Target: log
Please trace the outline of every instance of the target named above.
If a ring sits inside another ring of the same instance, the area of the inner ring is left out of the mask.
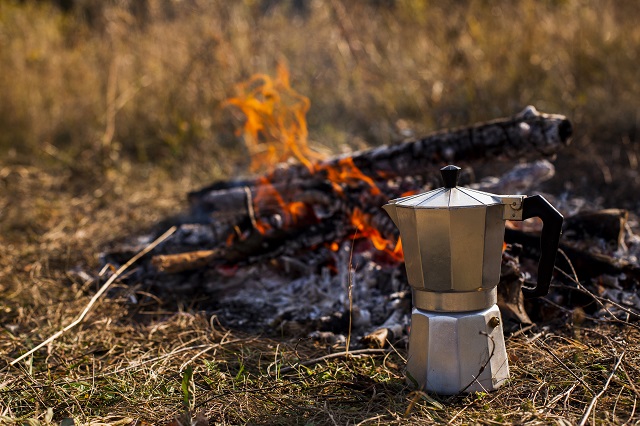
[[[533,106],[529,106],[513,117],[499,119],[456,129],[439,131],[421,139],[389,146],[385,145],[375,148],[334,157],[316,164],[310,169],[300,164],[281,164],[267,176],[270,183],[288,182],[298,179],[307,179],[312,175],[320,174],[326,177],[328,170],[337,170],[352,165],[365,176],[384,179],[407,176],[423,176],[434,177],[439,181],[439,165],[455,162],[462,164],[503,158],[514,159],[548,157],[555,155],[559,149],[568,143],[572,133],[572,124],[562,115],[540,113]],[[264,176],[231,181],[220,181],[189,194],[189,201],[196,204],[208,191],[216,191],[245,186],[255,186],[264,182]]]
[[[310,170],[301,165],[283,165],[267,176],[219,182],[189,194],[190,212],[173,221],[179,228],[175,235],[154,252],[156,269],[169,273],[201,268],[203,264],[241,265],[259,262],[281,255],[294,255],[303,250],[318,250],[330,243],[339,243],[352,236],[358,227],[361,236],[367,232],[377,232],[381,239],[396,242],[398,230],[381,208],[388,200],[409,192],[422,191],[441,184],[439,168],[446,163],[473,164],[501,157],[513,158],[551,156],[567,143],[571,134],[571,123],[564,116],[539,113],[531,106],[515,116],[454,130],[438,132],[419,140],[357,152],[349,156],[338,156],[317,164]],[[334,175],[341,175],[341,181],[331,180]],[[356,215],[360,224],[353,223]]]
[[[516,159],[555,155],[559,149],[566,145],[572,133],[571,123],[564,116],[540,113],[531,105],[520,113],[510,118],[500,119],[459,129],[438,132],[417,141],[407,142],[391,146],[385,146],[349,155],[356,167],[365,175],[389,178],[398,176],[435,174],[438,178],[440,165],[455,163],[466,164],[472,161],[486,161],[501,157]],[[322,163],[320,169],[338,166],[345,157],[341,156]],[[274,175],[275,180],[289,179],[289,172],[279,168]]]
[[[286,253],[292,254],[302,248],[313,248],[327,242],[339,242],[353,234],[355,228],[351,221],[355,211],[387,240],[397,240],[397,229],[380,209],[387,201],[409,191],[419,191],[440,184],[440,167],[448,162],[470,164],[502,157],[513,158],[551,156],[567,143],[571,134],[571,124],[564,116],[539,113],[532,107],[528,107],[515,117],[500,119],[454,130],[438,132],[419,140],[357,152],[347,156],[340,156],[315,164],[312,171],[303,165],[285,165],[266,176],[247,179],[218,182],[188,195],[191,212],[186,221],[210,226],[212,237],[206,246],[189,248],[193,250],[217,249],[219,254],[215,261],[231,264],[256,262]],[[339,174],[341,181],[333,180]]]
[[[573,216],[568,218],[563,225],[563,231],[564,237],[576,241],[592,240],[595,238],[601,239],[603,243],[615,251],[624,245],[624,233],[629,214],[626,210],[620,209],[604,209],[606,210],[580,212]]]
[[[153,257],[151,262],[160,272],[169,273],[177,273],[197,269],[207,265],[216,258],[216,250],[202,250],[200,251],[195,251],[175,254],[159,255]]]
[[[503,328],[505,332],[513,331],[522,324],[531,324],[532,322],[527,313],[524,306],[524,296],[521,289],[524,282],[523,275],[520,270],[520,263],[519,256],[522,251],[522,247],[516,244],[507,246],[502,257],[500,280],[498,287],[498,299],[497,303],[501,311],[503,322]]]
[[[583,282],[605,275],[617,276],[623,274],[640,283],[640,266],[613,254],[616,250],[624,248],[623,232],[628,215],[625,210],[615,209],[607,209],[602,211],[581,212],[566,219],[564,230],[565,237],[560,240],[559,249],[567,256],[570,266],[561,254],[556,257],[556,266],[572,276],[574,270],[578,271],[578,279]],[[520,244],[523,248],[523,256],[534,259],[539,259],[539,233],[516,229],[508,228],[505,231],[505,241],[510,244]],[[604,250],[599,252],[595,250],[599,247]]]
[[[439,168],[448,163],[468,164],[474,162],[505,158],[513,159],[551,157],[569,142],[572,132],[572,124],[562,115],[540,113],[533,106],[529,106],[520,113],[510,118],[504,118],[457,129],[440,131],[416,141],[411,141],[389,146],[385,145],[375,148],[335,157],[319,163],[311,170],[300,164],[281,165],[268,176],[269,183],[287,182],[297,179],[308,179],[311,175],[320,174],[326,176],[328,170],[340,169],[348,161],[367,177],[384,179],[407,176],[422,176],[439,183]],[[260,184],[261,178],[254,178],[231,182],[217,182],[201,190],[189,193],[189,201],[194,208],[202,200],[206,193],[244,186],[252,187]]]

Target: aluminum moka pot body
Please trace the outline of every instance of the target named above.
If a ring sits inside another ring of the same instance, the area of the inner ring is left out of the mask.
[[[495,303],[495,298],[492,294],[499,281],[505,224],[505,205],[500,197],[466,188],[457,187],[449,188],[445,187],[419,195],[395,200],[384,206],[400,230],[408,280],[415,291],[435,293],[428,298],[414,295],[415,304],[426,310],[457,312],[483,309]],[[521,197],[513,197],[516,203],[521,204]]]
[[[392,200],[384,207],[400,231],[408,280],[412,287],[413,305],[407,372],[411,379],[427,390],[445,394],[495,389],[507,380],[509,375],[500,315],[496,304],[506,220],[522,220],[532,217],[541,217],[543,224],[537,286],[522,290],[527,297],[546,296],[554,266],[563,216],[541,196],[528,197],[524,195],[497,195],[456,186],[460,169],[455,166],[447,166],[441,169],[445,187],[420,194]]]

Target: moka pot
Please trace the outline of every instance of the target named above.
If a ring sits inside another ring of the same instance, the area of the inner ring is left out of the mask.
[[[461,392],[490,391],[498,388],[510,377],[500,315],[497,305],[497,287],[500,277],[505,221],[539,217],[543,223],[537,285],[532,288],[523,288],[524,297],[537,297],[547,295],[555,262],[563,218],[561,214],[541,196],[509,195],[497,195],[457,186],[460,168],[450,165],[441,169],[445,187],[420,194],[392,200],[383,207],[400,230],[408,280],[412,288],[413,305],[407,365],[407,379],[424,389],[442,394],[455,394]]]

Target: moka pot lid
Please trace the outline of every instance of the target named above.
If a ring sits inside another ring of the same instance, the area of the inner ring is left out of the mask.
[[[446,186],[423,193],[395,199],[388,202],[398,207],[416,209],[446,209],[469,208],[494,205],[503,204],[500,196],[463,187],[458,187],[457,184],[460,168],[456,166],[450,165],[440,169]]]

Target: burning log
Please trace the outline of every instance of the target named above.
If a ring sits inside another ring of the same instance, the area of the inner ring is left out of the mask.
[[[394,256],[395,228],[379,208],[389,199],[412,193],[439,182],[439,168],[445,163],[454,161],[469,164],[501,157],[516,158],[553,155],[568,142],[571,132],[571,124],[564,116],[540,113],[531,106],[514,117],[496,120],[450,131],[439,132],[419,140],[391,146],[384,146],[311,164],[298,164],[281,166],[267,176],[236,181],[218,182],[188,195],[191,211],[189,221],[211,227],[212,238],[205,246],[194,249],[219,249],[211,260],[229,264],[250,263],[282,254],[290,254],[301,248],[311,248],[327,243],[343,241],[357,229],[361,236],[369,236],[378,248]]]
[[[440,186],[440,167],[449,162],[472,166],[502,158],[518,160],[553,156],[570,139],[571,124],[564,116],[539,113],[531,106],[515,116],[431,135],[419,140],[319,160],[306,144],[306,123],[304,119],[309,101],[291,91],[285,74],[275,83],[264,76],[253,77],[242,94],[227,103],[239,107],[247,117],[244,136],[250,153],[271,153],[273,146],[284,145],[289,156],[297,158],[301,164],[283,164],[272,172],[252,178],[219,182],[189,194],[190,212],[181,218],[178,231],[153,253],[152,262],[142,262],[131,279],[174,295],[179,288],[209,292],[211,306],[228,324],[262,331],[266,328],[304,334],[317,331],[344,343],[344,334],[364,335],[362,343],[380,348],[405,336],[411,302],[406,274],[401,265],[403,257],[395,226],[381,208],[388,200]],[[639,268],[630,262],[622,263],[609,254],[595,254],[579,244],[581,239],[600,234],[609,245],[619,246],[627,217],[621,211],[578,216],[567,221],[566,236],[574,235],[578,241],[563,241],[560,246],[573,262],[586,259],[579,272],[593,278],[599,274],[628,275],[640,281]],[[538,237],[531,231],[507,229],[506,240],[512,245],[503,253],[499,300],[504,320],[520,324],[531,322],[524,309],[521,290],[526,262],[520,263],[520,258],[537,257]],[[498,179],[481,181],[475,188],[498,194],[531,193],[531,187],[553,175],[553,166],[545,160],[518,166]],[[118,264],[118,253],[108,253],[102,260]],[[287,157],[267,157],[268,165]],[[287,105],[287,99],[294,99],[294,105]],[[515,243],[523,245],[519,254]],[[133,244],[146,244],[141,238]]]
[[[348,167],[354,167],[363,175],[372,179],[388,179],[396,177],[423,176],[439,182],[439,169],[443,164],[452,163],[469,164],[474,162],[502,158],[516,159],[555,155],[559,149],[566,145],[572,133],[571,123],[562,115],[540,113],[532,105],[513,117],[500,119],[457,129],[438,132],[421,139],[390,146],[385,146],[336,157],[320,162],[310,167],[299,164],[281,166],[271,173],[268,180],[271,184],[299,179],[317,178],[318,175],[331,179],[331,174],[344,170]],[[190,194],[189,199],[192,206],[197,206],[205,193],[241,186],[255,187],[261,183],[261,179],[248,179],[237,183],[219,182]]]

